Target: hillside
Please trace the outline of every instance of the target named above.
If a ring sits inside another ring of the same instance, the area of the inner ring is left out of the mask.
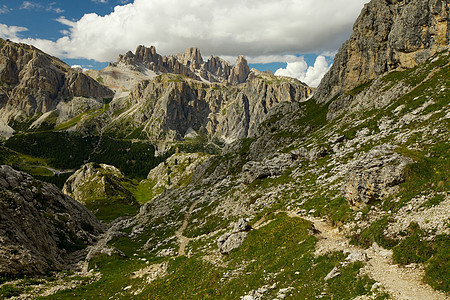
[[[40,296],[53,299],[448,299],[450,291],[450,196],[450,131],[450,57],[448,17],[450,10],[448,1],[395,1],[373,0],[365,6],[355,23],[353,34],[337,53],[334,65],[315,91],[298,81],[252,70],[243,83],[230,82],[228,75],[213,81],[199,71],[208,69],[198,50],[189,50],[183,55],[164,57],[157,55],[154,48],[138,47],[135,54],[129,52],[107,68],[90,74],[117,91],[116,96],[100,110],[83,112],[63,125],[56,123],[54,128],[37,132],[24,127],[0,147],[4,162],[28,170],[73,169],[74,174],[65,182],[64,191],[91,208],[96,216],[108,223],[106,232],[97,236],[98,242],[88,248],[79,269],[72,269],[71,273],[57,272],[52,279],[40,277],[30,284],[27,278],[3,279],[0,288],[2,295]],[[120,86],[121,79],[108,77],[112,68],[119,68],[127,82],[131,77],[134,84]],[[73,149],[61,149],[62,158],[48,148],[70,141]]]

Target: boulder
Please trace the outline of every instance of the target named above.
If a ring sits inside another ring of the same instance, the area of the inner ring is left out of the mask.
[[[227,254],[231,252],[231,251],[240,247],[248,236],[248,231],[252,229],[245,219],[239,219],[235,224],[232,231],[224,234],[218,238],[217,243],[220,253]]]
[[[388,145],[381,145],[374,148],[366,154],[361,157],[356,159],[350,163],[349,169],[345,178],[345,182],[342,188],[342,193],[347,200],[351,207],[358,209],[373,201],[379,201],[388,196],[393,194],[398,191],[398,185],[405,180],[405,176],[404,171],[406,166],[413,161],[409,158],[405,157],[395,152],[395,147]]]
[[[287,168],[291,167],[294,163],[296,159],[296,155],[290,153],[288,154],[280,154],[270,159],[265,159],[261,162],[255,161],[251,161],[246,163],[242,168],[242,179],[243,183],[248,184],[253,182],[258,179],[266,178],[272,176],[277,176],[281,175],[285,172]]]

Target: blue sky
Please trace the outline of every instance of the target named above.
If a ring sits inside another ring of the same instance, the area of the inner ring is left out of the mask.
[[[238,55],[245,55],[251,66],[261,70],[270,70],[280,75],[295,77],[310,84],[317,84],[318,80],[329,67],[337,49],[350,35],[352,25],[367,0],[229,0],[225,1],[209,0],[66,0],[59,1],[53,0],[2,0],[0,7],[0,37],[32,44],[46,52],[59,57],[70,65],[81,65],[86,68],[100,69],[106,66],[108,61],[115,61],[118,55],[134,49],[139,45],[155,45],[159,54],[168,55],[184,52],[186,48],[195,46],[200,48],[202,54],[205,59],[211,55],[218,55],[227,59],[233,64]]]

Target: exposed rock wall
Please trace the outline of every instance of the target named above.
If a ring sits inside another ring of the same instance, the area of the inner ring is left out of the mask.
[[[61,193],[56,186],[35,180],[30,175],[16,171],[8,166],[0,166],[0,276],[30,275],[43,274],[51,270],[60,270],[65,268],[71,263],[76,263],[75,255],[70,254],[81,250],[96,241],[96,236],[105,230],[104,226],[88,210],[75,200]]]
[[[67,65],[58,59],[48,55],[30,45],[14,43],[0,39],[0,109],[2,109],[1,115],[7,115],[9,111],[21,111],[28,115],[39,113],[44,113],[55,109],[59,102],[72,99],[74,97],[83,97],[100,99],[113,97],[113,92],[106,87],[101,85],[96,81],[80,72],[72,69]]]
[[[335,58],[334,63],[329,72],[324,77],[314,95],[318,102],[326,102],[333,98],[336,94],[349,91],[389,71],[401,68],[411,68],[423,62],[442,48],[449,45],[450,29],[448,25],[450,9],[450,4],[448,0],[413,0],[403,1],[374,0],[366,4],[354,25],[352,34],[349,40],[343,44]]]
[[[250,72],[247,62],[243,56],[239,57],[234,67],[224,60],[216,56],[211,56],[208,61],[204,61],[198,48],[190,48],[186,49],[185,53],[172,56],[162,56],[157,53],[155,46],[147,47],[141,45],[137,47],[134,55],[130,50],[124,55],[120,55],[117,62],[110,65],[114,66],[125,64],[139,70],[142,66],[157,73],[170,73],[183,75],[198,80],[206,80],[210,82],[228,82],[232,84],[237,84],[244,83],[247,79]]]
[[[222,84],[209,84],[170,74],[154,78],[150,81],[143,81],[134,88],[128,100],[128,104],[117,101],[112,101],[111,106],[114,110],[123,109],[124,105],[128,105],[128,110],[113,122],[119,125],[130,119],[138,126],[142,126],[152,142],[171,141],[183,138],[188,133],[194,131],[205,135],[209,138],[217,137],[229,142],[257,134],[258,127],[268,114],[269,110],[280,103],[289,102],[299,102],[308,98],[313,90],[297,80],[266,75],[261,75],[243,84],[235,86],[229,86]]]

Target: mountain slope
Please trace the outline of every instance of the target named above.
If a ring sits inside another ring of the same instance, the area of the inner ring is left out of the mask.
[[[316,95],[307,100],[308,90],[301,83],[261,73],[241,85],[209,84],[175,74],[166,74],[138,83],[129,95],[114,98],[107,112],[95,118],[102,140],[109,139],[114,147],[125,136],[135,144],[138,138],[170,141],[175,147],[174,154],[150,172],[147,179],[128,187],[142,205],[136,216],[119,218],[111,223],[107,233],[100,238],[98,245],[111,251],[89,256],[89,268],[103,277],[82,285],[73,280],[74,286],[50,295],[50,299],[130,298],[143,299],[183,299],[188,298],[241,299],[403,299],[417,297],[424,299],[447,299],[450,291],[449,255],[450,239],[449,157],[450,123],[450,56],[448,41],[441,43],[441,36],[425,25],[448,7],[447,1],[388,1],[372,0],[355,23],[355,32],[347,44],[379,46],[382,55],[370,51],[350,52],[345,44],[337,55],[337,64],[323,80]],[[409,10],[415,13],[426,38],[424,45],[418,44],[427,56],[411,64],[376,70],[371,62],[386,62],[382,49],[390,49],[385,40],[373,40],[382,27],[402,32],[403,36],[416,36],[416,26],[407,26],[400,16],[409,16]],[[216,136],[207,129],[221,130],[220,123],[232,128],[218,137],[233,138],[208,153],[190,154],[182,153],[210,149],[205,146]],[[242,122],[234,128],[233,117],[241,121],[247,117],[255,122]],[[354,54],[354,64],[338,63]],[[443,14],[438,24],[444,29],[446,20]],[[370,31],[359,34],[368,23]],[[89,123],[79,122],[79,130]],[[357,65],[355,57],[363,57]]]
[[[104,226],[87,209],[71,198],[66,196],[53,185],[34,180],[30,175],[16,171],[7,165],[0,167],[0,239],[1,243],[0,258],[0,277],[8,277],[43,275],[53,271],[57,271],[69,268],[71,264],[75,264],[83,258],[83,249],[97,241],[97,236],[105,230]]]
[[[103,99],[113,97],[113,92],[82,73],[73,69],[58,59],[50,56],[31,46],[23,44],[18,44],[0,39],[0,117],[1,129],[8,138],[14,130],[21,130],[24,122],[26,126],[38,127],[44,122],[45,118],[67,120],[67,116],[73,115],[77,105],[83,107],[80,109],[89,109],[97,104],[101,106]],[[68,108],[65,102],[72,102]],[[40,122],[33,124],[41,116]],[[54,115],[50,114],[55,111]]]

